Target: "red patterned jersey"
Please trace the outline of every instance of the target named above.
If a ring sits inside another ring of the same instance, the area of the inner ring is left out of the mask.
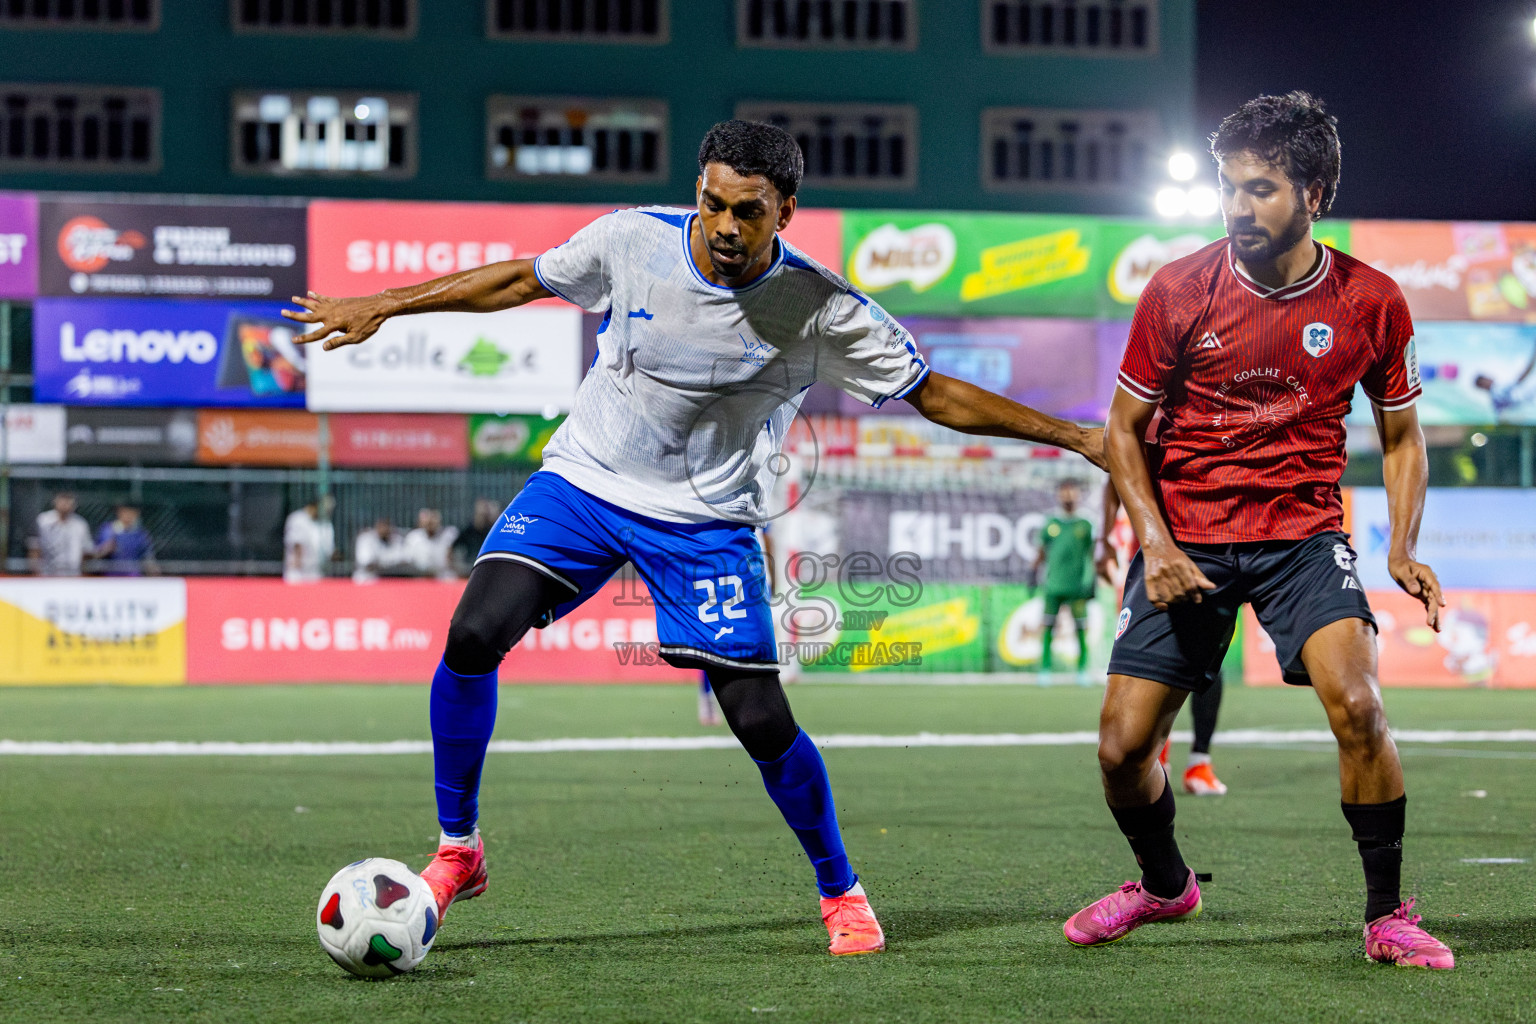
[[[1147,451],[1174,538],[1193,544],[1303,538],[1343,526],[1338,482],[1346,462],[1344,422],[1357,383],[1382,410],[1397,410],[1413,405],[1421,391],[1409,311],[1396,282],[1368,265],[1325,246],[1313,271],[1283,288],[1269,288],[1246,274],[1223,239],[1158,270],[1138,302],[1117,383],[1138,400],[1162,405]]]

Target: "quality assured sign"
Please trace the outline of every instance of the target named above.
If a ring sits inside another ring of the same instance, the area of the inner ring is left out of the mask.
[[[304,291],[307,281],[305,258],[306,211],[300,206],[117,204],[45,200],[40,209],[41,258],[40,281],[42,295],[158,296],[236,299],[259,298],[282,300]]]
[[[581,374],[581,310],[562,304],[517,309],[488,314],[440,313],[392,318],[367,342],[330,351],[313,351],[309,357],[308,407],[315,411],[550,413],[569,411]]]
[[[306,353],[293,343],[293,325],[278,316],[279,306],[157,300],[43,299],[34,306],[34,388],[39,399],[77,405],[208,406],[303,406]]]

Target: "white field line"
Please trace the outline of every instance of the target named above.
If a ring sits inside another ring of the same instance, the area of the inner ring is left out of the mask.
[[[0,756],[320,756],[430,754],[431,741],[345,742],[294,741],[288,742],[178,741],[114,742],[0,740]],[[923,732],[909,735],[829,734],[816,738],[817,745],[825,749],[944,747],[958,748],[1088,746],[1097,744],[1097,734],[1088,730],[1075,732],[951,734]],[[491,742],[490,753],[526,754],[588,752],[684,751],[737,748],[737,741],[729,734],[679,737],[563,738],[525,741],[507,740]],[[1467,731],[1406,729],[1393,733],[1398,742],[1430,744],[1475,743],[1536,743],[1536,730]],[[1224,746],[1275,746],[1334,742],[1328,730],[1235,729],[1218,732],[1218,742]],[[1173,733],[1173,740],[1187,743],[1192,736],[1187,731]]]

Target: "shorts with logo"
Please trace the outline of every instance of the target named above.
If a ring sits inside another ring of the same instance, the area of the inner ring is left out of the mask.
[[[548,610],[538,625],[540,629],[582,605],[627,562],[632,562],[647,587],[655,609],[660,656],[673,665],[696,668],[727,667],[764,671],[778,669],[763,550],[751,525],[724,521],[673,523],[636,514],[579,489],[553,472],[536,472],[487,535],[475,564],[498,560],[522,563],[555,580],[570,595]]]
[[[1355,568],[1356,555],[1343,532],[1330,531],[1297,541],[1274,541],[1217,545],[1185,544],[1179,545],[1217,589],[1204,592],[1202,603],[1179,603],[1162,612],[1147,600],[1142,552],[1138,552],[1130,564],[1108,672],[1149,679],[1177,688],[1203,693],[1218,681],[1242,603],[1251,604],[1261,626],[1273,641],[1286,684],[1312,685],[1300,655],[1307,640],[1319,629],[1341,619],[1358,618],[1377,626]]]

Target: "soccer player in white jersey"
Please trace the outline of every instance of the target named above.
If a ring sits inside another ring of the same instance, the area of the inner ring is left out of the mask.
[[[456,611],[430,696],[441,848],[423,874],[437,896],[439,919],[450,903],[484,892],[487,875],[477,823],[479,782],[497,705],[497,666],[530,627],[542,627],[577,607],[630,560],[655,598],[660,652],[670,663],[706,671],[729,726],[761,770],[766,788],[813,864],[833,955],[883,950],[885,938],[844,850],[825,766],[814,744],[797,725],[781,688],[762,555],[753,534],[781,467],[779,449],[805,389],[822,381],[874,406],[904,398],[923,416],[957,430],[1054,444],[1103,464],[1101,432],[1056,419],[930,370],[904,329],[873,302],[777,236],[794,215],[803,157],[790,134],[769,125],[730,120],[712,127],[700,147],[697,209],[645,208],[611,212],[535,260],[513,260],[362,298],[298,297],[290,318],[318,326],[298,341],[323,341],[325,350],[366,341],[389,316],[434,311],[491,312],[554,296],[604,315],[595,362],[579,388],[572,412],[545,449],[543,464],[489,533]]]

